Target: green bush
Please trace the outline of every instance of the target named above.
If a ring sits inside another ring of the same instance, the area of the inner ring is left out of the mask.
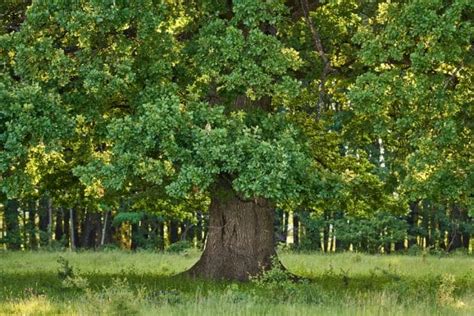
[[[166,250],[171,253],[181,253],[190,249],[194,247],[193,246],[191,242],[185,240],[181,240],[168,246]]]

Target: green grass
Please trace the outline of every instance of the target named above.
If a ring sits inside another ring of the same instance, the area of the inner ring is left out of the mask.
[[[279,271],[274,271],[261,280],[248,283],[216,282],[193,280],[173,275],[187,269],[198,259],[199,253],[171,254],[144,252],[135,253],[116,251],[102,252],[0,252],[0,314],[83,315],[113,314],[124,315],[359,315],[474,315],[474,257],[465,255],[448,257],[422,256],[376,256],[348,253],[326,255],[317,253],[313,254],[281,253],[281,259],[291,272],[308,278],[297,283],[290,282]],[[57,262],[60,256],[67,260],[74,272],[74,277],[63,281],[57,271],[64,271],[64,266]]]

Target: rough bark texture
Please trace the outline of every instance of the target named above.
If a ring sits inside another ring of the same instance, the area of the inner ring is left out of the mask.
[[[272,258],[275,254],[273,225],[274,221],[274,211],[270,203],[264,199],[243,200],[234,192],[229,184],[221,180],[218,191],[213,195],[209,211],[210,215],[208,235],[204,251],[199,261],[186,273],[191,276],[214,279],[221,279],[245,281],[251,276],[259,274],[264,269],[270,269],[272,262]]]

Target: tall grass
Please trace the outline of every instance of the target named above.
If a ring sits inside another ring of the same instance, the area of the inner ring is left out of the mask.
[[[374,256],[349,253],[325,255],[316,253],[310,254],[281,253],[281,259],[291,272],[307,278],[295,283],[275,273],[268,274],[265,281],[259,280],[248,283],[216,282],[189,279],[173,275],[188,268],[198,259],[199,253],[193,251],[180,254],[111,251],[107,252],[0,252],[0,314],[85,315],[319,315],[474,315],[474,258],[470,256],[437,257],[387,256]]]

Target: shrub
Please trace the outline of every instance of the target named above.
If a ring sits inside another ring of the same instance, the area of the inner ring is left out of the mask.
[[[192,248],[193,246],[191,242],[184,240],[180,241],[179,241],[168,246],[167,251],[171,253],[180,253]]]

